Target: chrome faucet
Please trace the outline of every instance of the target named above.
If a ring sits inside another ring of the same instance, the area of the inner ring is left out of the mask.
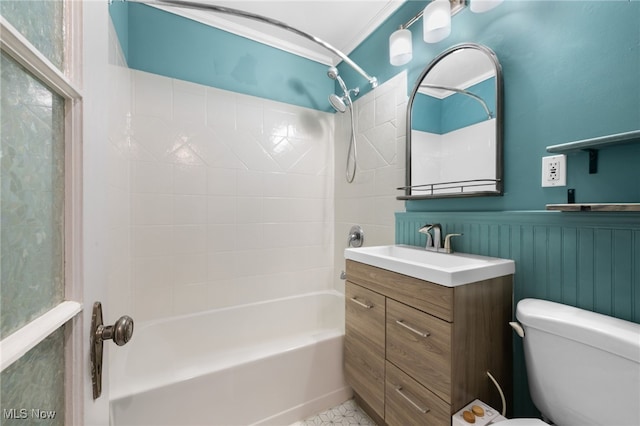
[[[441,228],[441,224],[426,224],[417,231],[424,234],[427,236],[427,239],[425,247],[426,250],[435,251],[439,251],[442,247]],[[433,230],[433,235],[431,234],[430,230]]]
[[[447,253],[454,253],[451,244],[451,238],[457,236],[461,236],[462,234],[455,233],[446,235],[444,242],[444,247],[442,240],[442,230],[440,224],[426,224],[417,231],[424,234],[425,234],[427,238],[425,248],[426,250]],[[431,234],[431,230],[433,230],[433,235]]]

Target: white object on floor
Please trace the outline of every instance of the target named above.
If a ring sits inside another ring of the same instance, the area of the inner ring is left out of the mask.
[[[460,410],[452,416],[452,426],[468,426],[472,424],[475,426],[484,426],[506,420],[506,417],[501,416],[498,410],[493,408],[480,400],[476,399]],[[472,407],[477,406],[481,407],[484,413],[482,416],[473,415],[473,423],[466,421],[463,416],[463,412],[467,411],[473,414]]]

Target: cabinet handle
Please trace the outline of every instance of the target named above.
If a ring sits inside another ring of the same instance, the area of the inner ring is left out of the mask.
[[[423,332],[416,329],[404,323],[403,320],[396,320],[396,323],[401,326],[413,332],[414,333],[419,335],[423,337],[427,337],[431,334],[428,332]]]
[[[403,388],[400,386],[396,386],[395,389],[398,394],[399,394],[407,401],[418,410],[424,414],[430,411],[430,409],[421,407],[404,393],[402,391]]]
[[[359,305],[364,308],[369,309],[370,309],[374,306],[361,302],[354,297],[353,296],[350,300],[355,303]]]

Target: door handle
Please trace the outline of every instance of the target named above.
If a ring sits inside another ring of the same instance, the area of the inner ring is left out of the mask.
[[[134,322],[132,318],[125,315],[118,319],[114,325],[104,326],[103,321],[101,302],[95,302],[93,307],[92,322],[90,333],[91,369],[93,389],[93,400],[97,399],[101,394],[102,386],[103,344],[105,340],[113,340],[116,345],[122,346],[129,342],[133,334]]]
[[[126,315],[119,318],[113,326],[109,326],[99,325],[96,330],[96,336],[103,340],[113,340],[116,345],[122,346],[130,340],[132,336],[134,323],[132,318]]]

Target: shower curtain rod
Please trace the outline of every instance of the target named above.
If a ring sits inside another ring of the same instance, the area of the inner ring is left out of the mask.
[[[369,75],[359,66],[344,53],[330,44],[317,37],[289,25],[283,22],[257,14],[237,9],[210,4],[191,1],[171,0],[126,0],[132,2],[153,5],[169,6],[211,11],[226,14],[233,15],[258,21],[279,27],[303,37],[319,45],[337,55],[370,83],[372,88],[376,88],[378,84],[377,78]]]
[[[488,116],[488,120],[493,118],[493,113],[489,109],[485,101],[479,96],[471,92],[466,90],[448,86],[436,85],[424,83],[419,86],[421,87],[430,88],[450,91],[468,96],[474,99],[480,103]]]

